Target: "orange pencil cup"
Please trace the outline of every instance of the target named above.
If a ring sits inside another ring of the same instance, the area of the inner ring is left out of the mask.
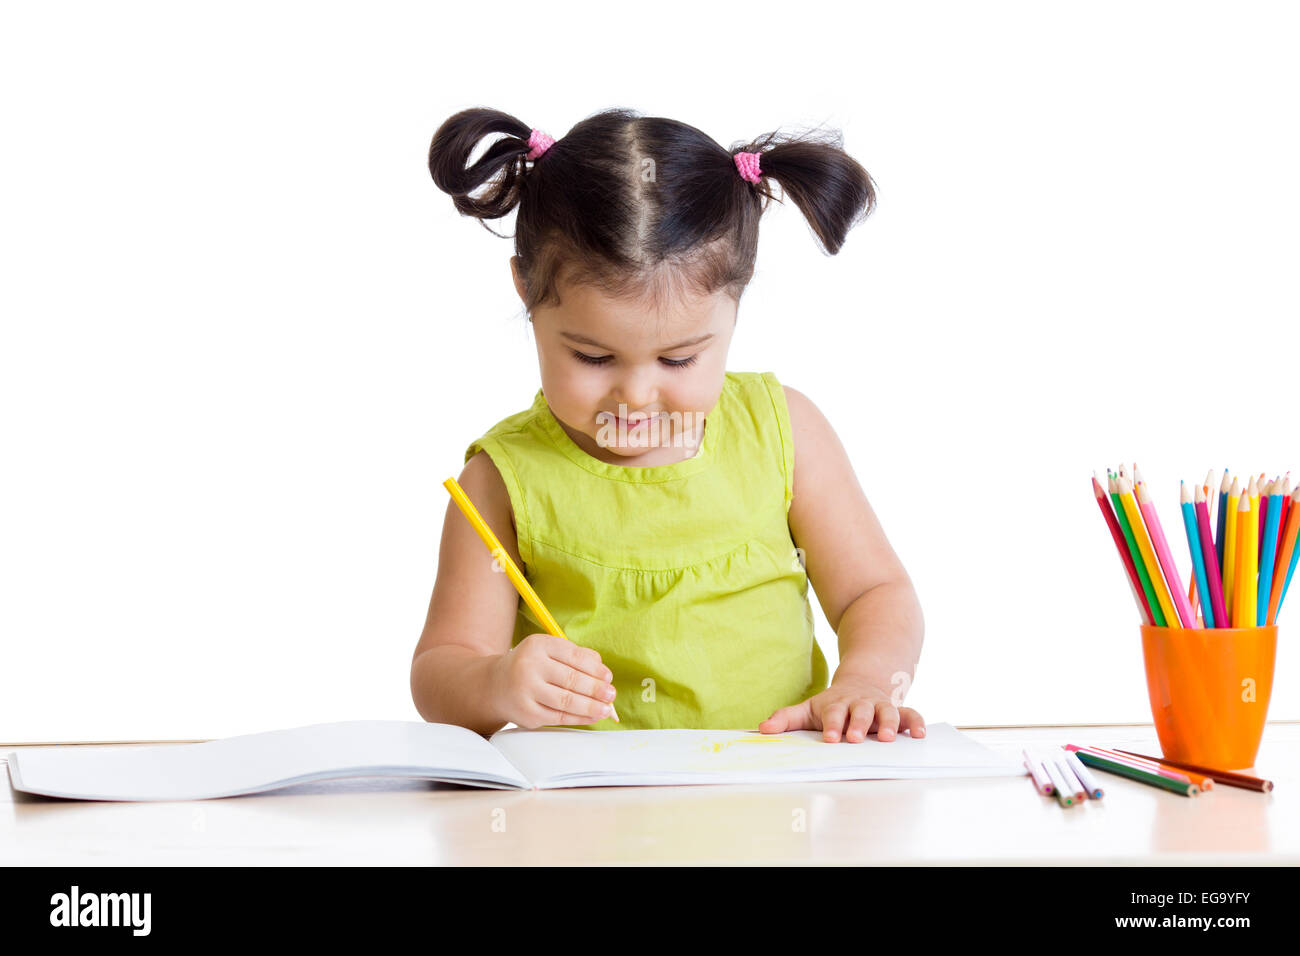
[[[1149,698],[1157,734],[1165,757],[1217,769],[1232,770],[1253,768],[1263,732],[1273,683],[1277,636],[1277,625],[1247,628],[1172,628],[1141,625],[1141,632]]]

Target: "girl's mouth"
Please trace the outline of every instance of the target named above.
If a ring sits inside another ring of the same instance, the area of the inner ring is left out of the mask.
[[[657,414],[639,418],[634,421],[632,421],[614,416],[614,424],[617,429],[624,429],[631,431],[646,425],[650,422],[659,417]]]

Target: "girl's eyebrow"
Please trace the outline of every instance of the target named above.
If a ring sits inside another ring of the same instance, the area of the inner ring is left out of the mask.
[[[618,351],[585,336],[564,331],[561,335],[578,342],[594,346],[610,352]],[[715,333],[709,333],[704,335],[663,348],[662,351],[671,351],[703,342],[714,337]]]

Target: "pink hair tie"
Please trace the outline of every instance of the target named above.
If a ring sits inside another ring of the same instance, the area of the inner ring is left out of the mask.
[[[750,152],[741,152],[734,155],[734,161],[742,178],[754,184],[759,182],[761,175],[759,159],[761,154]]]
[[[534,161],[544,154],[556,141],[550,136],[538,129],[532,129],[528,142],[530,149],[526,156],[527,160]]]

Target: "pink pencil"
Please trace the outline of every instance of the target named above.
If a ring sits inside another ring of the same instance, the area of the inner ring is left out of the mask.
[[[1167,584],[1184,628],[1197,628],[1201,626],[1192,610],[1161,526],[1149,493],[1143,481],[1138,490],[1138,502]]]
[[[1028,750],[1022,750],[1025,765],[1037,789],[1044,795],[1054,795],[1054,787],[1048,778],[1042,764],[1042,760],[1036,755],[1031,755]]]

